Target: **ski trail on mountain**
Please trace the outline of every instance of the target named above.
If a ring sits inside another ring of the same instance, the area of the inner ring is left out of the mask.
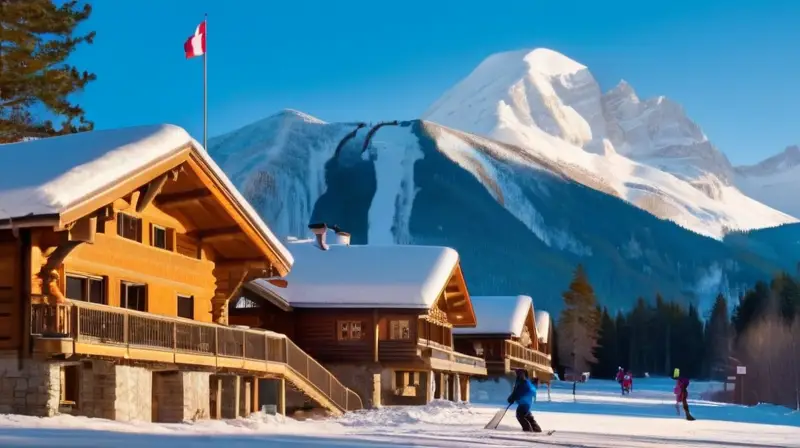
[[[371,150],[374,155],[374,162],[377,187],[368,214],[369,225],[368,238],[369,244],[411,244],[409,225],[415,195],[417,191],[414,184],[414,163],[424,157],[417,138],[413,134],[410,127],[386,126],[380,129],[372,139]]]

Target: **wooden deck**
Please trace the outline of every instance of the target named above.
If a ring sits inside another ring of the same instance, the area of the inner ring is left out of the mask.
[[[512,340],[505,340],[503,373],[507,373],[514,369],[520,368],[533,371],[541,375],[552,377],[553,373],[551,356],[526,347]]]
[[[298,347],[286,335],[260,330],[246,329],[200,322],[186,319],[162,316],[103,305],[69,300],[67,304],[53,304],[33,303],[31,313],[31,333],[34,338],[34,354],[51,358],[97,357],[176,365],[185,369],[204,369],[246,374],[251,376],[284,378],[317,403],[336,415],[363,408],[362,401],[356,393],[342,385],[335,376]]]
[[[487,376],[486,361],[481,358],[467,355],[454,351],[451,347],[432,341],[420,338],[418,345],[420,355],[426,363],[432,370],[470,375],[471,376]]]

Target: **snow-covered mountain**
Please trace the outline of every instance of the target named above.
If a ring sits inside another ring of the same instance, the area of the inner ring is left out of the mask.
[[[210,153],[276,232],[284,236],[305,236],[310,221],[334,223],[351,232],[355,243],[448,245],[460,251],[471,291],[479,295],[531,293],[539,306],[558,311],[561,294],[578,262],[584,264],[601,299],[613,309],[628,306],[638,297],[664,296],[702,302],[721,292],[735,298],[738,290],[781,269],[794,271],[800,258],[800,226],[791,214],[800,215],[780,179],[792,177],[800,159],[797,148],[753,167],[734,168],[679,105],[663,97],[641,100],[625,81],[604,94],[588,68],[552,50],[541,49],[494,54],[429,108],[422,120],[381,123],[329,123],[290,109],[210,141]]]
[[[736,171],[725,156],[707,138],[698,125],[688,118],[681,106],[664,97],[641,101],[630,84],[624,81],[605,94],[587,67],[547,48],[502,53],[491,56],[429,108],[422,118],[446,126],[519,146],[546,159],[579,167],[599,179],[612,193],[641,208],[704,235],[720,239],[727,229],[758,229],[797,221],[792,215],[771,208],[743,194],[738,188]]]
[[[774,156],[770,157],[755,165],[736,167],[736,184],[747,195],[763,203],[794,216],[800,216],[800,199],[796,195],[800,188],[800,146],[789,146],[782,152]]]
[[[275,231],[282,236],[306,236],[308,222],[323,221],[337,224],[352,233],[354,243],[447,245],[459,249],[471,292],[478,294],[532,293],[539,306],[556,311],[560,308],[560,295],[577,263],[584,263],[601,298],[613,308],[626,307],[639,296],[653,297],[657,291],[668,297],[699,301],[724,291],[735,297],[737,289],[770,275],[776,270],[792,268],[800,255],[796,241],[786,246],[784,233],[796,235],[798,228],[783,226],[781,236],[760,238],[760,233],[737,235],[736,245],[708,238],[658,218],[622,200],[608,182],[579,165],[551,159],[535,151],[418,120],[375,125],[363,123],[326,123],[299,112],[285,111],[213,140],[208,150]]]

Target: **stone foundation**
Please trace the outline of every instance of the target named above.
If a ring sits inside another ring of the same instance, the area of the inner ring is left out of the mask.
[[[177,423],[210,418],[209,400],[210,390],[210,374],[202,372],[186,372],[173,371],[169,372],[153,372],[153,381],[154,421],[169,423]]]
[[[342,384],[355,392],[361,399],[365,408],[375,408],[388,403],[384,403],[387,397],[387,385],[391,385],[391,378],[390,369],[382,369],[380,365],[327,364],[325,366]],[[380,375],[380,379],[376,381],[375,375]]]
[[[60,396],[60,370],[58,364],[46,363],[29,359],[24,359],[21,368],[17,356],[0,356],[0,413],[24,414],[38,416],[54,416],[58,411]]]
[[[80,371],[80,397],[76,406],[70,413],[75,415],[123,421],[141,421],[150,422],[152,418],[152,374],[149,368],[119,365],[105,361],[94,360],[83,362]]]
[[[218,377],[222,379],[221,408],[221,418],[226,419],[234,419],[240,417],[240,403],[241,399],[240,390],[242,382],[241,377],[234,375],[223,375]]]

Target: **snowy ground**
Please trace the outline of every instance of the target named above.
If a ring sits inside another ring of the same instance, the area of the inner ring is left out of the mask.
[[[554,388],[550,403],[543,392],[535,408],[535,416],[543,428],[558,430],[552,437],[521,434],[510,409],[498,430],[489,431],[482,428],[503,405],[509,386],[508,382],[473,384],[474,405],[466,405],[438,402],[425,407],[401,407],[353,413],[337,420],[300,422],[271,417],[250,418],[233,421],[207,421],[191,424],[120,423],[110,421],[63,416],[45,419],[10,415],[0,416],[0,447],[139,447],[156,448],[182,446],[231,448],[239,447],[290,446],[295,448],[314,447],[494,447],[548,446],[567,447],[654,447],[662,445],[673,447],[800,447],[800,414],[772,406],[749,408],[698,401],[690,403],[697,422],[688,422],[675,416],[671,380],[637,380],[633,395],[623,398],[618,395],[615,383],[595,380],[580,386],[575,400],[565,385]],[[706,384],[692,384],[694,396],[710,386]]]

